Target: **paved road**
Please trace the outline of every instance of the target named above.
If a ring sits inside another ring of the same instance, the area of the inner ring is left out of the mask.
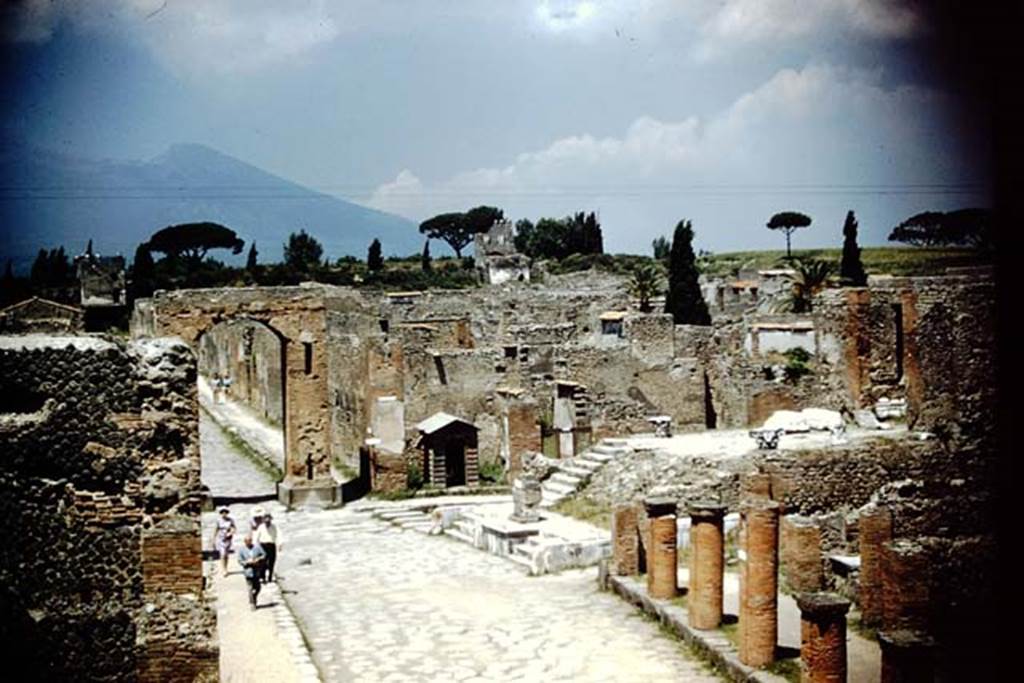
[[[233,447],[222,429],[204,412],[200,410],[200,436],[201,482],[209,487],[214,496],[223,497],[244,497],[271,494],[275,493],[275,481],[264,471],[259,468]]]
[[[279,564],[286,596],[313,649],[313,657],[325,678],[332,681],[562,681],[721,681],[686,655],[678,641],[667,638],[622,600],[596,590],[596,569],[529,578],[513,564],[445,537],[429,537],[413,531],[405,531],[351,510],[288,513],[280,522],[287,536]]]

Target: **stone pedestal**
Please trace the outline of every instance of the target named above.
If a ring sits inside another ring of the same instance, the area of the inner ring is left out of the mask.
[[[278,502],[290,508],[299,507],[332,507],[341,503],[340,487],[332,481],[286,480],[277,483],[277,494]]]
[[[922,632],[908,630],[878,631],[878,641],[880,645],[882,660],[881,683],[907,683],[930,682],[934,680],[934,655],[935,641]]]
[[[867,626],[876,626],[881,623],[883,614],[883,596],[882,585],[884,545],[892,540],[892,515],[888,508],[872,504],[862,508],[858,521],[860,565],[858,597],[862,623]]]
[[[512,489],[512,493],[514,509],[510,518],[514,521],[521,523],[532,523],[540,521],[538,506],[542,498],[542,491],[540,482],[534,477],[530,475],[524,475],[515,479]]]
[[[647,548],[647,563],[648,593],[652,598],[667,599],[675,598],[678,592],[677,573],[677,540],[676,519],[677,505],[675,500],[667,497],[647,498],[644,504],[650,527]]]
[[[690,624],[697,629],[715,629],[720,625],[723,611],[724,534],[723,529],[723,519],[726,509],[724,505],[712,502],[696,502],[689,505],[691,520],[690,543],[690,581],[688,599]]]
[[[929,579],[931,568],[927,550],[920,544],[907,540],[899,540],[883,544],[882,583],[882,624],[885,630],[905,629],[927,631],[929,620],[930,602]]]
[[[611,571],[615,574],[621,576],[634,576],[640,573],[640,543],[638,523],[638,511],[636,505],[620,505],[613,510],[612,517],[613,554]]]
[[[777,638],[777,597],[778,545],[780,505],[776,502],[763,499],[750,499],[741,507],[741,525],[744,530],[744,552],[741,556],[740,573],[741,590],[739,623],[740,631],[740,641],[739,654],[741,661],[749,666],[762,667],[774,661]]]
[[[801,612],[801,683],[844,683],[847,679],[846,623],[846,615],[850,606],[850,601],[833,593],[819,592],[798,593],[796,600]]]

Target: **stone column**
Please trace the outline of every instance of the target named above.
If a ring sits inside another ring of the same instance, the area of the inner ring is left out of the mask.
[[[762,667],[774,661],[777,637],[778,541],[780,506],[777,502],[755,498],[745,502],[741,509],[741,523],[745,530],[744,554],[741,559],[740,633],[741,637],[739,655],[742,662],[753,667]]]
[[[929,578],[931,569],[927,551],[922,545],[908,540],[899,540],[884,544],[882,587],[883,608],[882,613],[882,625],[886,630],[903,629],[927,631],[930,606]]]
[[[844,683],[847,679],[846,623],[846,615],[850,606],[850,601],[833,593],[821,592],[797,593],[796,600],[801,612],[801,683]]]
[[[821,531],[816,519],[794,515],[786,515],[781,519],[780,530],[780,556],[788,587],[795,592],[815,592],[821,590],[824,578],[822,563],[821,544]]]
[[[726,506],[712,502],[696,502],[689,505],[691,519],[690,542],[690,581],[688,599],[690,624],[695,628],[704,630],[717,628],[721,622],[723,611],[723,590],[724,544],[723,522]]]
[[[666,497],[647,498],[644,503],[650,526],[649,539],[647,546],[647,563],[648,593],[652,598],[669,599],[676,597],[678,592],[677,573],[677,538],[676,521],[677,505],[674,499]]]
[[[612,514],[613,553],[612,572],[620,576],[633,576],[640,573],[640,543],[637,516],[637,507],[632,504],[616,506]]]
[[[882,658],[881,683],[906,683],[929,682],[934,680],[934,641],[924,633],[910,630],[878,631],[878,641],[880,645]]]
[[[881,623],[883,612],[882,578],[884,545],[892,540],[892,513],[887,507],[871,504],[861,509],[858,525],[860,558],[859,585],[858,597],[862,623],[866,626],[876,626]]]

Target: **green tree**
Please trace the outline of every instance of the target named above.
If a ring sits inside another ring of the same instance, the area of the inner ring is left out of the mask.
[[[791,288],[790,305],[793,313],[805,313],[813,310],[813,301],[817,294],[824,290],[835,267],[835,263],[818,259],[804,258],[797,258],[790,261],[794,271],[789,277]]]
[[[257,266],[257,261],[258,253],[255,242],[253,242],[248,253],[246,264],[246,269],[250,274],[255,273]]]
[[[693,250],[692,243],[694,234],[691,222],[687,220],[682,220],[676,225],[670,252],[669,275],[669,283],[664,312],[672,314],[675,324],[710,325],[711,319],[698,282],[699,275]]]
[[[467,228],[471,235],[488,232],[495,223],[504,220],[504,214],[502,210],[495,207],[485,206],[479,206],[470,210],[465,213],[465,219]]]
[[[461,251],[473,238],[473,233],[469,233],[469,227],[464,213],[454,212],[437,215],[421,223],[419,231],[432,239],[438,239],[447,243],[455,252],[457,257],[461,259]]]
[[[950,212],[924,212],[914,215],[893,228],[887,239],[917,246],[969,246],[977,248],[990,248],[992,244],[992,217],[990,209],[969,208]]]
[[[291,233],[284,247],[284,264],[286,269],[301,276],[317,273],[321,265],[323,253],[323,247],[316,238],[302,229],[297,233]]]
[[[432,260],[430,252],[430,242],[428,238],[425,243],[421,258],[421,270],[424,272],[432,272]]]
[[[156,271],[151,252],[146,243],[142,243],[136,249],[131,270],[132,295],[134,299],[148,297],[152,295],[156,288]]]
[[[807,227],[811,224],[812,220],[809,216],[798,212],[782,212],[774,214],[766,225],[769,229],[776,230],[781,230],[786,236],[786,243],[787,249],[786,260],[791,259],[791,235],[796,229]]]
[[[653,263],[640,263],[633,271],[627,286],[629,294],[638,299],[640,312],[647,313],[652,311],[651,300],[660,292],[660,276],[656,267]]]
[[[653,255],[656,260],[665,261],[669,258],[671,248],[671,244],[665,236],[658,236],[652,243]]]
[[[849,210],[843,228],[844,241],[840,269],[840,278],[843,283],[852,286],[864,286],[868,280],[861,259],[861,250],[857,243],[858,223],[852,210]]]
[[[155,233],[148,242],[148,247],[151,252],[160,252],[173,259],[183,256],[194,264],[202,261],[210,249],[230,249],[234,255],[241,253],[244,243],[233,230],[213,222],[198,222],[169,226]]]
[[[384,260],[382,256],[382,248],[379,239],[375,238],[371,243],[368,249],[367,262],[367,268],[371,273],[375,273],[384,269]]]

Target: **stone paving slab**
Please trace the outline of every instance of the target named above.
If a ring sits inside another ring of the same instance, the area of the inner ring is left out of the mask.
[[[200,444],[201,478],[202,483],[208,486],[213,496],[225,498],[246,498],[258,496],[273,495],[276,489],[275,481],[267,472],[259,468],[233,447],[223,430],[204,412],[200,410]]]
[[[572,570],[556,576],[529,578],[512,564],[441,536],[429,537],[347,509],[291,512],[278,520],[290,540],[279,562],[283,595],[298,618],[312,648],[312,655],[326,681],[631,681],[658,680],[715,681],[719,679],[625,603],[597,589],[595,570]]]

